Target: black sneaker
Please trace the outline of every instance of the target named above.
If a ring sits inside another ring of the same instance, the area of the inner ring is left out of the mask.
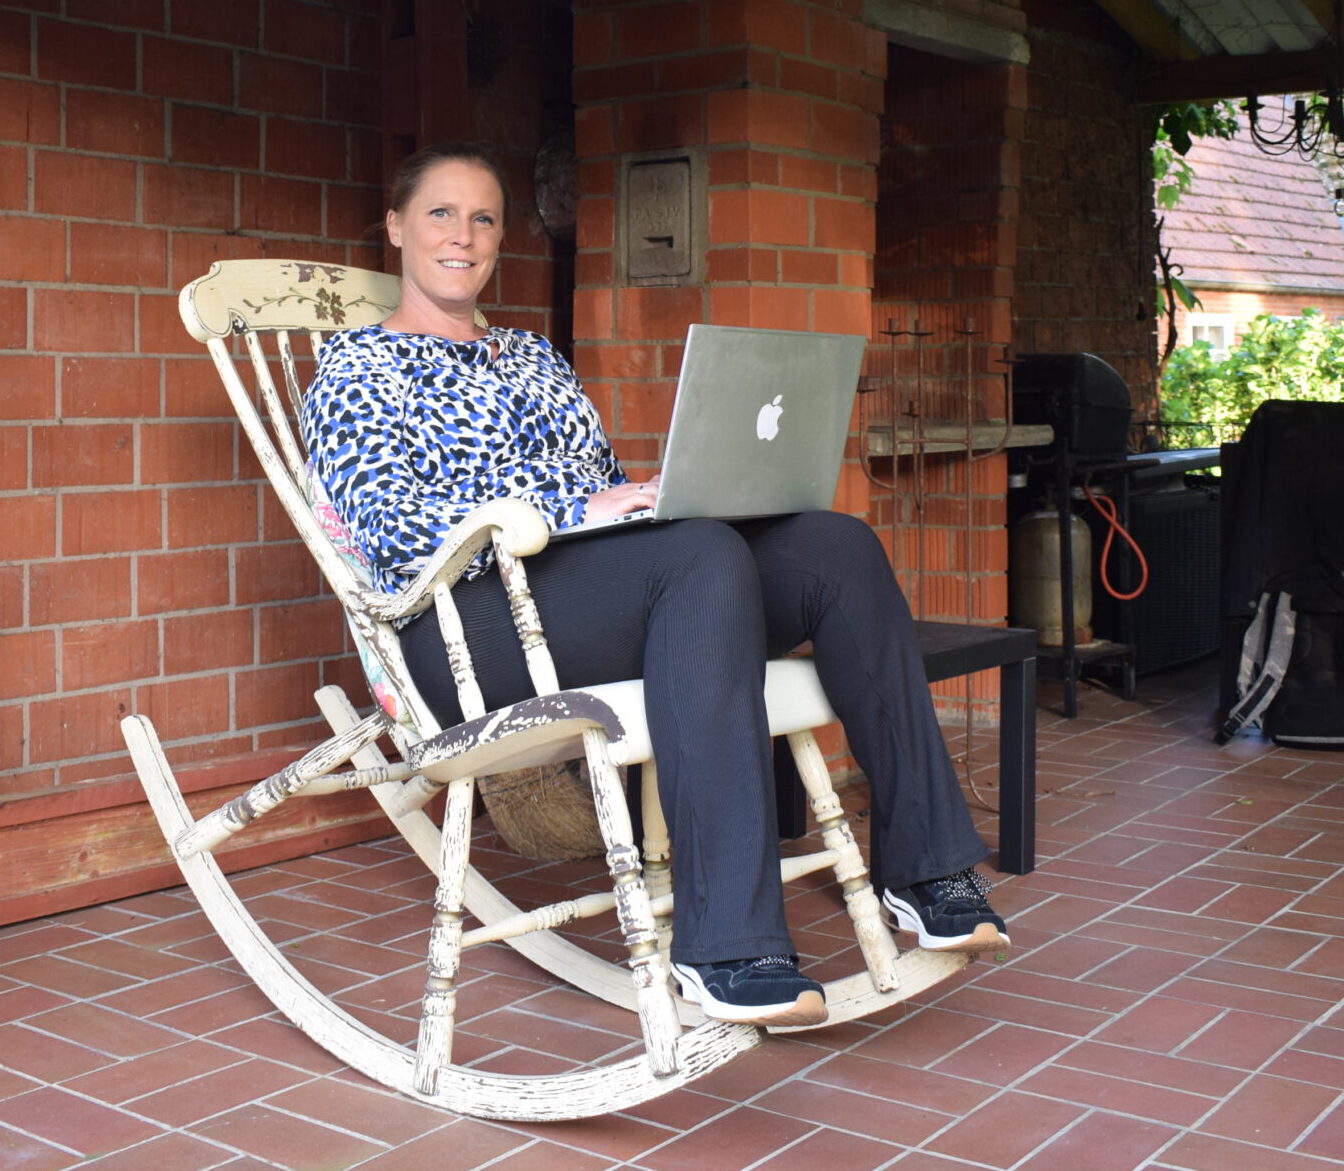
[[[974,869],[967,869],[950,876],[916,884],[904,889],[883,891],[882,904],[892,916],[898,929],[917,934],[920,946],[930,950],[976,953],[1009,947],[1010,941],[1003,921],[985,899],[991,888],[990,881]]]
[[[820,1024],[827,1019],[824,991],[819,983],[802,975],[793,956],[773,955],[758,958],[702,964],[672,963],[684,998],[698,1002],[707,1016],[716,1020],[765,1026],[799,1026]]]

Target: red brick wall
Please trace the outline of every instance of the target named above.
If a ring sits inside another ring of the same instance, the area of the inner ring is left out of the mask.
[[[632,465],[655,465],[668,420],[685,330],[692,321],[868,334],[878,117],[885,58],[883,36],[861,24],[858,0],[833,3],[810,0],[675,0],[646,6],[589,1],[576,6],[575,98],[581,193],[575,300],[576,363],[608,421],[619,452]],[[626,287],[618,280],[615,235],[620,165],[627,155],[673,148],[694,149],[705,165],[708,211],[704,280],[667,287]],[[866,486],[851,464],[840,494],[845,507],[866,511]]]
[[[1062,5],[1052,0],[1029,0],[1023,5],[1030,25],[1031,63],[1021,169],[1021,205],[1016,276],[1014,346],[1018,353],[1090,350],[1111,364],[1128,381],[1137,417],[1143,417],[1152,398],[1155,350],[1155,233],[1151,185],[1144,181],[1151,139],[1150,113],[1128,100],[1137,63],[1134,48],[1094,5]]]
[[[1197,314],[1227,315],[1233,319],[1235,333],[1238,337],[1255,317],[1267,314],[1284,317],[1300,316],[1305,309],[1316,308],[1330,321],[1344,320],[1344,296],[1321,293],[1303,293],[1269,290],[1206,289],[1191,285],[1201,302]],[[1188,313],[1178,305],[1176,314],[1179,344],[1190,344],[1190,333],[1187,323]]]
[[[873,418],[907,424],[964,423],[1004,418],[1003,360],[1011,343],[1020,139],[1027,76],[1022,66],[965,63],[893,46],[889,70],[880,187],[873,333],[881,342],[874,356]],[[931,617],[1003,621],[1007,609],[1001,586],[1007,566],[1003,529],[1004,457],[977,458],[971,470],[972,518],[967,526],[965,457],[927,455],[922,490],[918,492],[912,459],[901,461],[895,490],[880,499],[879,516],[900,528],[897,561],[916,609]],[[968,612],[964,575],[970,570],[973,588]]]
[[[128,767],[116,722],[129,710],[152,715],[176,760],[235,758],[314,736],[313,688],[334,678],[362,697],[335,610],[243,450],[212,370],[177,321],[175,291],[217,258],[292,255],[379,266],[382,162],[380,0],[251,0],[211,5],[183,0],[115,5],[0,2],[0,489],[7,520],[0,546],[0,797],[125,774]],[[937,329],[929,347],[939,412],[957,398],[969,318],[975,405],[995,414],[999,349],[1093,348],[1141,384],[1153,326],[1134,313],[1151,299],[1151,220],[1134,166],[1143,123],[1123,102],[1131,59],[1105,19],[1045,0],[1028,3],[1033,55],[1024,92],[1021,70],[902,55],[886,90],[887,43],[862,21],[862,0],[575,0],[573,94],[581,195],[571,281],[567,243],[544,231],[531,198],[533,154],[570,120],[568,14],[532,0],[479,5],[452,50],[468,72],[469,110],[439,111],[438,131],[480,135],[503,145],[518,197],[490,313],[496,320],[545,329],[564,342],[572,296],[574,356],[628,463],[655,465],[687,324],[698,321],[864,332],[875,340],[868,374],[883,376],[888,322]],[[630,154],[689,147],[706,166],[706,269],[693,285],[629,288],[617,278],[614,244],[618,167]],[[974,614],[987,622],[1003,618],[1002,461],[975,464],[969,556],[961,463],[930,458],[924,485],[926,614],[961,617],[965,565],[975,570]],[[908,522],[850,458],[837,504],[878,524],[906,575],[916,559]],[[958,5],[1020,30],[1013,5]]]
[[[643,5],[584,0],[576,6],[574,87],[581,188],[575,300],[575,365],[611,428],[616,448],[628,465],[655,467],[668,422],[686,328],[694,322],[869,334],[879,117],[886,60],[884,36],[861,23],[861,0],[679,0]],[[675,148],[692,150],[704,165],[707,207],[704,279],[680,285],[630,288],[620,280],[615,244],[620,174],[626,156]],[[862,516],[868,509],[868,485],[853,459],[843,469],[837,505]]]
[[[131,710],[151,715],[165,740],[199,761],[311,737],[314,687],[332,679],[353,682],[343,661],[343,623],[243,449],[213,370],[178,322],[175,291],[219,258],[295,255],[378,267],[381,248],[363,234],[381,208],[380,29],[377,0],[187,2],[106,5],[73,0],[65,5],[0,6],[0,491],[7,520],[0,547],[0,797],[126,773],[129,768],[117,721]]]

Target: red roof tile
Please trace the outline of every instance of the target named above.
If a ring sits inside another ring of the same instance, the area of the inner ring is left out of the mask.
[[[1256,148],[1244,127],[1233,140],[1209,139],[1197,141],[1187,157],[1195,173],[1194,182],[1175,209],[1166,213],[1162,236],[1164,245],[1172,249],[1172,261],[1183,266],[1183,280],[1189,285],[1233,284],[1255,288],[1344,292],[1344,221],[1333,212],[1333,200],[1314,164],[1295,152],[1271,157]]]

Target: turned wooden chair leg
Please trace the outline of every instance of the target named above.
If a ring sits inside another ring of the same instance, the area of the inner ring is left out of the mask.
[[[619,774],[608,757],[606,736],[600,729],[588,729],[583,735],[598,820],[607,848],[607,861],[616,897],[616,911],[630,957],[639,1014],[649,1060],[656,1074],[665,1076],[676,1071],[676,1038],[681,1029],[669,983],[670,971],[659,946],[658,932],[648,890],[644,883],[639,851],[634,845],[629,811]]]
[[[834,872],[855,930],[856,938],[875,988],[880,992],[894,991],[901,985],[897,970],[899,952],[882,918],[880,906],[871,884],[868,872],[832,784],[825,760],[811,732],[799,732],[787,737],[820,829],[824,845],[835,854]]]
[[[457,998],[457,980],[461,958],[466,875],[470,842],[474,786],[469,778],[449,784],[440,839],[438,878],[429,941],[426,987],[423,999],[416,1054],[415,1087],[421,1093],[433,1095],[437,1089],[439,1070],[451,1064],[452,1040]]]
[[[651,761],[641,766],[640,787],[640,799],[644,880],[650,896],[656,905],[667,902],[672,894],[671,848],[669,834],[658,793],[656,763]],[[667,962],[670,953],[672,926],[670,913],[657,914],[655,920],[660,952]]]

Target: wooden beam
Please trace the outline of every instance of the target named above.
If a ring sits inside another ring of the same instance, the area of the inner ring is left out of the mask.
[[[1326,39],[1335,36],[1337,32],[1335,28],[1334,0],[1299,0],[1321,27]]]
[[[1308,92],[1322,89],[1335,73],[1338,59],[1333,47],[1328,45],[1311,50],[1243,56],[1226,55],[1166,65],[1149,71],[1138,83],[1136,98],[1140,103],[1165,103],[1177,101],[1199,101],[1244,97],[1249,94],[1266,95]]]
[[[1181,36],[1175,23],[1149,0],[1097,0],[1098,4],[1125,33],[1152,59],[1164,63],[1192,60],[1198,56],[1197,50]]]

